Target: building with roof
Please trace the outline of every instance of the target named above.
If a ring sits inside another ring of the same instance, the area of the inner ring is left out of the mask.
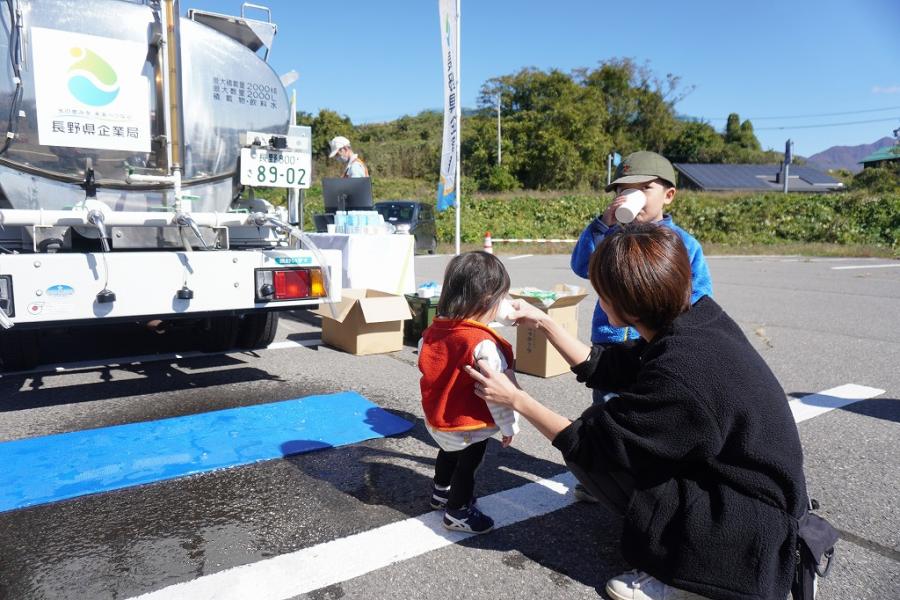
[[[896,162],[900,162],[900,142],[892,147],[885,147],[878,150],[858,162],[862,164],[864,169],[886,166],[890,163]]]
[[[673,165],[679,174],[679,187],[707,191],[783,191],[782,164],[719,164],[677,163]],[[812,167],[790,165],[787,191],[796,192],[824,192],[840,190],[844,187],[842,182]]]

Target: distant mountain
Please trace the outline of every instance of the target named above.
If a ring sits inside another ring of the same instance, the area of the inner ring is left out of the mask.
[[[896,144],[895,138],[885,137],[873,143],[851,146],[834,146],[807,158],[807,165],[827,171],[829,169],[847,169],[854,173],[859,172],[862,168],[858,161],[878,150],[885,147],[890,147]]]

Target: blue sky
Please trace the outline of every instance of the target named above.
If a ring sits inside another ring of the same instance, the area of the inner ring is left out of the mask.
[[[461,65],[463,106],[473,108],[481,85],[491,77],[513,73],[524,67],[570,69],[596,66],[599,60],[627,56],[648,64],[658,75],[673,73],[694,90],[675,107],[679,113],[705,118],[720,130],[729,111],[751,119],[764,148],[783,149],[785,138],[793,138],[797,155],[810,155],[833,145],[871,143],[900,126],[900,0],[759,0],[738,2],[718,0],[607,2],[599,0],[462,0],[462,54]],[[326,107],[348,116],[356,123],[384,121],[442,106],[440,47],[437,0],[401,0],[325,2],[306,0],[271,0],[267,3],[279,28],[269,62],[278,73],[297,70],[298,108],[312,113]],[[239,15],[239,0],[182,0],[182,12],[191,7]],[[798,127],[874,120],[878,122],[807,128]]]

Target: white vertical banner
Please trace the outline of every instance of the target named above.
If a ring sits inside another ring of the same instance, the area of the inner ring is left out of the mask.
[[[451,206],[456,206],[456,254],[460,253],[460,163],[461,109],[459,47],[459,29],[460,13],[459,0],[438,0],[441,34],[444,99],[444,118],[442,151],[440,169],[440,177],[437,195],[437,208],[442,211]]]

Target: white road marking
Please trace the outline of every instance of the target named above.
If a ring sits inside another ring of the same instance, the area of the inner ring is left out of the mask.
[[[857,401],[869,399],[885,393],[884,390],[850,383],[790,401],[789,405],[794,416],[795,422],[799,423],[827,412],[834,409],[842,407]]]
[[[286,599],[350,579],[458,542],[472,535],[447,531],[441,525],[442,513],[434,511],[420,516],[393,523],[368,531],[269,559],[219,572],[136,597],[142,600],[165,600],[184,599],[201,600]],[[575,500],[568,492],[576,481],[569,472],[553,478],[531,483],[478,499],[478,506],[488,514],[497,515],[494,528],[500,528],[555,511],[571,504]]]
[[[800,258],[796,255],[737,255],[705,255],[706,259],[728,260],[733,259],[771,259],[794,258]]]
[[[560,238],[493,238],[493,243],[576,243],[578,239]]]
[[[843,266],[831,267],[832,270],[839,270],[862,269],[892,268],[900,268],[900,262],[888,264],[864,265],[859,265]]]
[[[267,350],[277,350],[298,347],[307,347],[320,345],[322,344],[321,339],[314,339],[310,340],[303,340],[301,341],[287,340],[279,342],[275,342],[266,347]]]
[[[433,511],[422,515],[276,557],[237,567],[178,584],[136,597],[141,600],[220,600],[254,598],[258,600],[283,600],[369,573],[466,539],[470,534],[445,531],[441,525],[441,512]],[[559,510],[573,503],[575,498],[568,492],[576,482],[570,472],[527,484],[477,499],[479,507],[495,518],[495,528],[500,528]],[[797,423],[851,403],[881,395],[884,390],[853,384],[846,384],[788,402]]]
[[[75,371],[117,368],[139,365],[149,363],[196,358],[207,356],[214,356],[223,354],[248,352],[240,349],[232,349],[225,351],[208,353],[195,351],[180,353],[168,353],[122,357],[118,357],[106,363],[94,361],[79,361],[42,365],[30,370],[5,372],[0,374],[0,379],[6,377],[52,373],[63,373]],[[321,339],[299,341],[287,340],[270,344],[266,350],[279,350],[288,348],[318,346],[322,344]]]
[[[518,255],[510,257],[509,256],[507,260],[516,260],[533,256],[532,254],[526,254],[524,255]]]
[[[762,254],[758,255],[706,255],[705,259],[761,259],[765,260],[772,259],[785,259],[781,262],[793,261],[816,262],[844,262],[852,260],[859,260],[858,258],[848,257],[809,257],[797,255],[769,255]]]

